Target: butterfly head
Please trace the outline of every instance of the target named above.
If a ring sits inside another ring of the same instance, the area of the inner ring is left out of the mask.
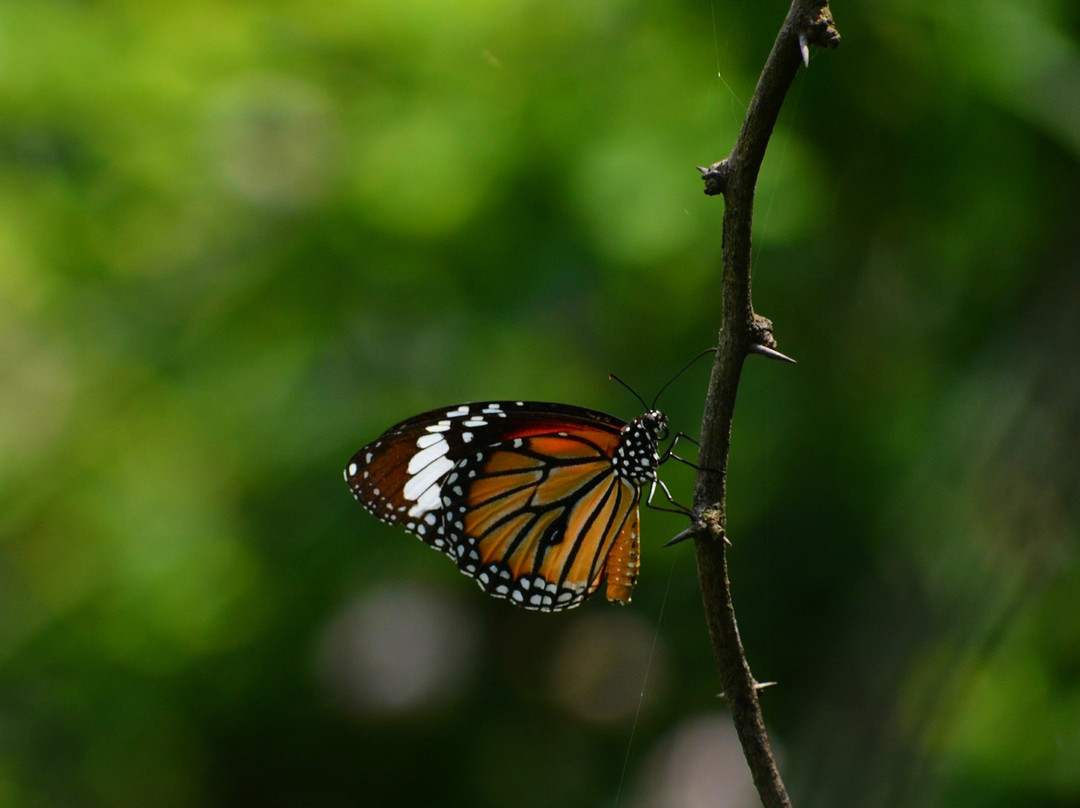
[[[656,479],[656,470],[659,464],[658,442],[667,434],[667,417],[660,411],[652,409],[630,422],[623,428],[620,442],[612,462],[618,475],[638,484],[651,481]]]

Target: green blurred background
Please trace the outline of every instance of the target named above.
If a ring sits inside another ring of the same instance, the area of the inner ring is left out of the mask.
[[[349,455],[395,421],[441,404],[502,398],[564,401],[634,417],[641,406],[605,376],[615,371],[648,397],[697,351],[714,343],[719,321],[720,200],[704,197],[695,167],[726,156],[787,4],[713,0],[371,0],[198,2],[2,0],[0,29],[0,806],[629,806],[753,806],[708,648],[691,547],[660,548],[685,522],[645,512],[643,574],[632,607],[619,610],[599,598],[566,615],[531,615],[486,597],[445,558],[364,514],[340,479]],[[755,224],[755,301],[798,366],[749,360],[737,409],[730,485],[731,575],[744,640],[757,678],[780,682],[763,696],[766,715],[796,806],[1080,806],[1080,245],[1080,6],[1071,0],[837,2],[841,49],[815,55],[792,89],[763,168]],[[660,402],[678,428],[698,432],[708,363],[681,377]],[[678,498],[689,501],[693,480],[686,468],[663,469]]]

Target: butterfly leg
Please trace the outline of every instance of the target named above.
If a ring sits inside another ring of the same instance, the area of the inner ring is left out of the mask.
[[[680,462],[698,471],[717,471],[717,469],[700,466],[674,453],[675,448],[680,439],[686,440],[698,447],[700,446],[699,442],[684,432],[679,432],[673,438],[671,443],[660,458],[658,465],[661,465],[668,460],[672,459]]]
[[[650,492],[645,504],[654,510],[681,514],[692,517],[692,511],[676,501],[663,481],[657,479],[652,481],[650,488]],[[667,499],[674,507],[670,508],[652,504],[657,486],[661,489]]]

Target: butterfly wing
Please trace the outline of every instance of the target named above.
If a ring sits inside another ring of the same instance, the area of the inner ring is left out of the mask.
[[[447,480],[445,533],[452,542],[459,567],[489,593],[526,608],[551,611],[575,607],[596,590],[616,542],[621,541],[636,560],[639,488],[614,474],[610,460],[618,437],[583,429],[562,429],[552,432],[518,436],[480,451],[463,460]],[[614,591],[609,584],[609,598],[628,603],[631,587]]]
[[[576,606],[597,588],[613,548],[617,547],[618,570],[609,569],[608,597],[626,603],[636,578],[639,487],[615,474],[612,463],[625,422],[604,413],[566,405],[525,402],[497,402],[434,410],[397,425],[353,456],[345,476],[357,499],[380,520],[402,527],[448,555],[486,591],[523,607],[548,611]]]

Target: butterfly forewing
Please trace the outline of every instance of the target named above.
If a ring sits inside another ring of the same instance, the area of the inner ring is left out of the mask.
[[[400,526],[455,559],[461,571],[474,578],[485,591],[527,608],[549,611],[575,607],[597,588],[606,570],[609,599],[628,603],[636,578],[638,547],[638,506],[641,482],[656,470],[656,412],[628,424],[610,415],[569,405],[528,402],[494,402],[433,410],[396,425],[352,457],[345,476],[356,498],[380,520]]]

